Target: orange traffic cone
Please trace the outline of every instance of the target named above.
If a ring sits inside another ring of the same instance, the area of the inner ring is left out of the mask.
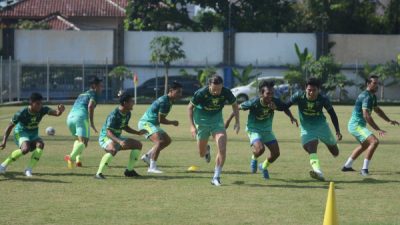
[[[330,182],[330,186],[329,188],[328,195],[327,199],[325,212],[323,225],[338,225],[338,218],[337,214],[335,196],[334,183],[332,182]]]

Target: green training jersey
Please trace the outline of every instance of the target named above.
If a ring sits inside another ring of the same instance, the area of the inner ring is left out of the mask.
[[[366,109],[371,115],[372,110],[376,107],[377,107],[377,100],[376,95],[366,90],[359,94],[359,95],[355,103],[350,120],[350,122],[357,123],[358,123],[365,126],[366,122],[363,115],[363,109]]]
[[[210,91],[208,86],[200,89],[195,92],[191,100],[191,104],[195,105],[194,110],[194,119],[195,123],[200,124],[198,123],[205,124],[214,124],[219,122],[222,118],[222,110],[225,104],[233,104],[236,102],[236,98],[228,88],[222,87],[220,95],[216,96],[211,95]]]
[[[93,101],[96,105],[98,98],[97,93],[93,90],[91,89],[79,95],[78,97],[75,101],[70,113],[75,115],[80,116],[87,118],[88,116],[88,106],[90,101]]]
[[[150,107],[149,107],[141,118],[140,121],[145,121],[151,123],[155,125],[159,125],[160,124],[159,119],[159,114],[167,116],[169,113],[172,107],[172,103],[168,95],[165,95],[160,97],[152,103]]]
[[[281,111],[287,108],[286,104],[281,101],[280,99],[276,98],[272,98],[272,104],[264,104],[261,97],[256,97],[240,104],[239,108],[242,110],[249,110],[248,118],[246,128],[246,130],[254,132],[262,131],[267,132],[272,131],[272,125],[274,114],[274,109]]]
[[[290,97],[290,103],[297,103],[298,107],[299,115],[301,126],[307,126],[309,127],[316,123],[325,122],[326,118],[323,113],[322,109],[325,108],[328,112],[328,110],[332,109],[332,105],[330,101],[326,96],[319,94],[315,100],[307,100],[305,91],[298,91]]]
[[[11,121],[12,123],[16,125],[16,130],[19,131],[38,131],[38,125],[42,119],[44,115],[48,114],[51,109],[51,108],[47,106],[43,106],[39,112],[35,113],[33,113],[29,111],[29,107],[26,107],[22,109],[15,114],[14,115]]]
[[[129,121],[131,117],[131,112],[124,114],[120,112],[119,107],[117,107],[109,114],[104,125],[103,126],[99,136],[99,140],[101,140],[106,137],[107,137],[107,130],[110,130],[115,136],[120,137],[123,129],[128,126]]]

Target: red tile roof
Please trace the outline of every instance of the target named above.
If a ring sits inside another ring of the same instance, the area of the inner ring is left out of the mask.
[[[49,25],[52,30],[81,30],[76,25],[69,21],[65,18],[59,15],[53,15],[43,20],[43,22],[45,22]]]
[[[84,16],[89,17],[125,17],[125,8],[127,4],[127,0],[24,0],[7,8],[0,12],[0,18],[44,18],[51,14],[56,13],[62,14],[66,17],[80,17]]]

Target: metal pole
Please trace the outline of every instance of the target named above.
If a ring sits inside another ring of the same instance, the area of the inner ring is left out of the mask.
[[[105,98],[107,102],[109,100],[108,91],[108,59],[106,56],[106,68],[105,81],[105,85],[106,95]]]
[[[50,80],[49,81],[50,77],[50,69],[49,62],[49,58],[47,58],[47,71],[46,82],[47,102],[50,100],[50,92],[49,94],[50,90],[49,90],[50,88],[50,84],[49,86]]]
[[[0,103],[3,103],[3,58],[4,57],[0,56]]]
[[[86,91],[85,90],[85,67],[84,60],[83,58],[82,65],[82,92]]]
[[[155,84],[156,90],[155,89],[156,94],[156,99],[158,99],[158,63],[156,63],[156,86]]]
[[[9,81],[8,86],[9,98],[9,102],[13,101],[12,100],[12,95],[11,97],[12,91],[11,91],[12,89],[12,82],[11,77],[12,79],[12,74],[10,73],[12,73],[11,56],[9,56]]]
[[[17,101],[20,101],[20,69],[18,61],[16,61],[15,64],[16,64],[17,72]]]

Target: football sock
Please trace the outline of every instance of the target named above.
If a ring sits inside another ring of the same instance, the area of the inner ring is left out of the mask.
[[[350,157],[349,157],[346,162],[344,166],[344,167],[349,168],[351,168],[354,160]]]
[[[213,178],[219,178],[222,170],[222,167],[220,166],[215,166],[214,174]]]
[[[364,159],[363,165],[362,169],[368,169],[370,160],[366,159]]]
[[[43,149],[39,148],[36,148],[34,152],[32,153],[30,162],[28,164],[27,168],[29,169],[33,169],[39,160],[43,152]]]
[[[321,172],[320,163],[318,157],[316,153],[312,153],[311,155],[310,153],[310,164],[312,167],[314,171],[316,171]]]
[[[262,166],[263,169],[265,169],[270,166],[271,162],[270,164],[267,158],[263,163]]]
[[[152,159],[150,159],[150,169],[154,169],[157,168],[156,161],[155,161]]]
[[[152,148],[149,150],[148,151],[146,154],[150,159],[152,156],[153,148]]]
[[[133,170],[134,167],[138,159],[140,154],[140,150],[138,150],[132,149],[130,153],[130,157],[128,163],[127,168],[129,171]]]
[[[18,150],[14,150],[10,155],[2,164],[5,168],[6,167],[11,163],[14,161],[15,161],[23,155],[22,150],[20,149],[16,149]]]
[[[97,174],[103,173],[102,172],[105,166],[109,164],[111,161],[113,157],[114,156],[110,153],[106,153],[102,158],[98,169]]]
[[[255,157],[254,153],[251,158],[253,160],[257,160],[257,157]]]
[[[74,160],[79,161],[79,157],[81,153],[82,153],[85,147],[85,144],[84,143],[77,140],[74,143],[72,152],[71,152],[70,156],[71,160]]]

